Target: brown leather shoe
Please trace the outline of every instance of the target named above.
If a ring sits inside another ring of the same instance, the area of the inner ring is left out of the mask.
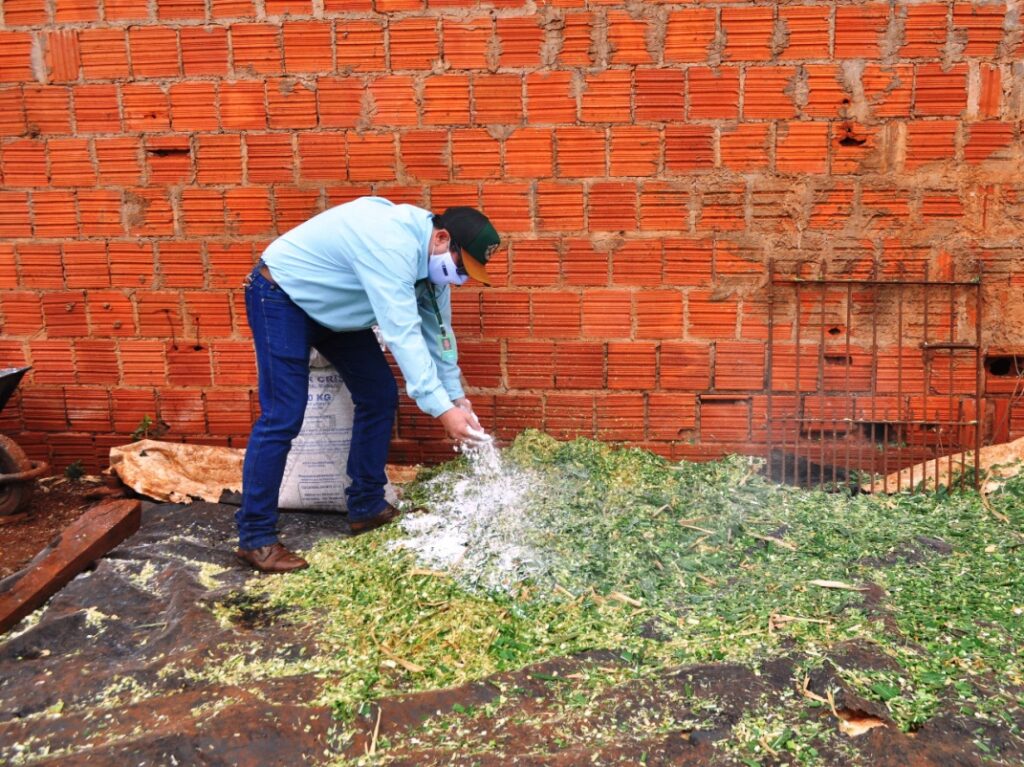
[[[395,520],[401,516],[401,511],[388,503],[384,509],[375,516],[371,518],[347,522],[352,535],[358,535],[375,529],[385,525]]]
[[[280,573],[308,568],[308,562],[289,550],[282,543],[278,542],[273,544],[253,549],[238,549],[235,553],[239,560],[259,571],[267,573]]]

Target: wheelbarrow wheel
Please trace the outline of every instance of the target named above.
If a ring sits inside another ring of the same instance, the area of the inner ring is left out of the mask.
[[[26,507],[31,498],[35,483],[31,481],[17,481],[0,484],[0,516],[7,516],[17,514]],[[12,440],[0,434],[0,474],[9,474],[21,472],[31,469],[33,464],[18,445]]]

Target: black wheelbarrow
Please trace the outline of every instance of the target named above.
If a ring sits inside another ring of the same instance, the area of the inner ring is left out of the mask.
[[[50,466],[45,462],[29,460],[17,443],[4,435],[0,435],[0,517],[15,515],[25,509],[30,501],[34,485],[34,480],[47,472]],[[22,368],[0,368],[0,412],[4,408],[29,367]]]

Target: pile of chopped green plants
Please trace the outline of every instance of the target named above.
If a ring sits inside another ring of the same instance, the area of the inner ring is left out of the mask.
[[[613,649],[639,677],[676,665],[720,661],[758,664],[769,658],[796,654],[825,662],[830,648],[847,641],[865,641],[892,660],[898,671],[836,670],[862,696],[882,703],[905,730],[920,725],[951,699],[975,713],[1004,719],[1024,703],[1024,570],[1024,479],[1014,479],[986,500],[973,492],[880,496],[820,493],[774,484],[762,477],[756,459],[737,457],[706,463],[673,463],[649,453],[582,439],[564,444],[537,432],[524,432],[502,455],[504,471],[529,473],[531,491],[518,497],[521,520],[508,544],[532,552],[532,566],[521,570],[522,580],[493,587],[494,579],[444,572],[396,544],[406,535],[398,525],[358,537],[323,540],[308,554],[311,569],[286,577],[252,581],[252,596],[295,623],[311,624],[319,646],[314,654],[256,667],[240,659],[222,674],[234,679],[313,672],[325,679],[319,703],[332,703],[341,719],[348,719],[384,695],[449,686],[547,659],[595,649]],[[461,458],[425,472],[406,492],[406,505],[431,509],[474,472],[471,461]],[[879,586],[884,595],[872,603],[865,598],[868,583]],[[478,567],[496,566],[494,558],[482,558]]]

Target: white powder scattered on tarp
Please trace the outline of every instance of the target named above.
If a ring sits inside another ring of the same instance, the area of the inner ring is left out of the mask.
[[[538,484],[539,474],[503,463],[499,450],[491,440],[465,450],[468,468],[463,476],[448,471],[426,484],[431,496],[431,513],[407,513],[399,523],[406,537],[393,542],[394,546],[411,550],[424,567],[448,572],[463,582],[491,589],[510,589],[516,584],[547,569],[536,551],[526,544],[531,526],[531,518],[525,512],[529,505],[528,498]]]

